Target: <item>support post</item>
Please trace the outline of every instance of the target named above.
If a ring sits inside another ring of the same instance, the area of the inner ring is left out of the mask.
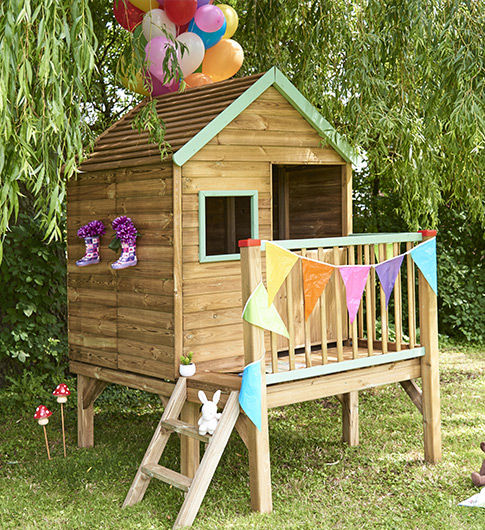
[[[423,422],[424,430],[424,454],[426,462],[435,463],[441,459],[441,431],[440,408],[438,330],[437,297],[420,270],[418,276],[419,303],[420,341],[426,352],[421,361]],[[436,231],[422,231],[424,241],[436,235]]]
[[[261,362],[262,380],[262,422],[261,431],[251,422],[247,421],[247,442],[249,457],[249,466],[251,501],[251,506],[254,511],[268,513],[272,512],[272,493],[268,425],[268,414],[265,375],[265,361]],[[242,292],[243,306],[262,278],[260,240],[240,240],[239,245],[241,253]],[[264,330],[243,321],[244,355],[245,365],[261,358],[264,353]]]
[[[196,439],[186,436],[181,436],[180,444],[181,456],[181,473],[189,478],[193,478],[200,462],[200,441]],[[199,404],[186,401],[181,413],[181,420],[192,425],[197,426],[199,415]]]
[[[84,447],[86,448],[94,446],[94,412],[93,405],[95,400],[105,388],[106,383],[83,375],[77,374],[77,398],[78,420],[78,447]]]
[[[342,438],[344,442],[348,443],[349,446],[357,446],[359,443],[359,416],[358,407],[359,395],[357,391],[353,392],[342,394]]]

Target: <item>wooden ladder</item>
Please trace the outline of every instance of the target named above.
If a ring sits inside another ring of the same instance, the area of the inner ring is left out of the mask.
[[[161,480],[186,492],[186,496],[173,528],[179,528],[191,526],[199,510],[208,488],[239,415],[238,391],[231,392],[215,431],[213,435],[200,435],[197,427],[179,420],[178,417],[187,398],[186,378],[180,377],[178,381],[147,449],[122,507],[134,505],[142,500],[149,483],[152,478]],[[208,443],[206,450],[193,479],[158,464],[170,436],[174,432]]]

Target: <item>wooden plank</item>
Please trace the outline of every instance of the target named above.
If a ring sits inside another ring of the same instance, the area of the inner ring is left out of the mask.
[[[386,355],[375,355],[371,357],[364,357],[323,365],[319,365],[308,368],[274,374],[267,374],[266,381],[268,386],[289,381],[293,381],[331,374],[354,370],[377,365],[394,363],[411,359],[423,357],[425,353],[423,347],[419,347],[411,350],[402,350],[398,352],[387,353]]]
[[[399,270],[394,287],[394,317],[395,327],[396,345],[398,352],[401,348],[402,340],[402,300],[401,273]],[[393,250],[394,256],[398,256],[400,253],[400,244],[396,242],[393,246]]]
[[[86,313],[82,316],[77,316],[71,313],[69,316],[68,327],[69,332],[74,331],[81,334],[96,336],[100,335],[106,337],[117,337],[117,331],[116,322],[97,318],[87,318],[88,313]]]
[[[218,176],[208,177],[197,177],[183,178],[182,185],[184,194],[197,194],[201,191],[221,190],[221,191],[244,190],[257,190],[258,192],[269,193],[269,183],[264,175],[260,176],[255,172],[251,172],[249,176],[243,176],[239,175],[235,177],[228,176],[226,179]]]
[[[155,478],[162,481],[183,491],[187,492],[189,489],[192,481],[187,477],[173,470],[157,464],[147,464],[142,466],[141,467],[141,472],[149,478]]]
[[[240,286],[241,279],[240,275],[222,277],[222,276],[215,278],[208,278],[188,280],[184,281],[183,292],[184,296],[199,295],[204,295],[216,292],[233,292],[236,286]]]
[[[371,278],[372,278],[371,273],[376,271],[372,268],[367,278],[365,290],[366,318],[367,342],[367,348],[369,356],[373,354],[373,344],[375,328],[375,322],[372,317],[373,313],[372,304],[372,291],[374,287]],[[370,258],[370,252],[369,245],[364,245],[364,264],[368,265],[371,263]]]
[[[294,294],[292,273],[289,273],[285,281],[286,289],[286,297],[287,321],[287,325],[289,337],[288,341],[289,363],[289,369],[294,371],[296,367],[295,362],[295,322],[294,303],[294,299],[293,292]]]
[[[69,346],[69,359],[73,361],[78,361],[104,367],[113,368],[117,367],[117,351],[106,351],[74,345],[70,343]]]
[[[209,311],[218,311],[228,309],[230,309],[233,304],[240,307],[242,300],[240,289],[237,291],[230,291],[218,292],[190,295],[185,294],[183,301],[184,314],[187,315],[191,313]]]
[[[95,379],[90,379],[87,385],[85,385],[83,394],[82,395],[82,406],[84,410],[90,407],[103,391],[107,385],[107,383],[103,381],[99,381]]]
[[[261,361],[261,407],[262,421],[260,431],[254,424],[248,425],[248,439],[249,467],[251,498],[251,506],[253,510],[268,513],[272,511],[272,499],[271,476],[269,443],[265,371],[265,366]],[[262,276],[260,245],[256,246],[241,247],[241,270],[243,305],[245,303],[261,280]],[[264,354],[264,330],[243,321],[244,353],[246,365],[260,359]]]
[[[91,348],[102,351],[107,352],[112,351],[116,351],[117,344],[116,337],[107,337],[98,335],[92,336],[77,332],[73,331],[69,333],[69,345],[79,346],[87,348]]]
[[[426,462],[435,463],[441,460],[441,426],[440,403],[439,360],[438,335],[438,321],[437,296],[422,273],[418,271],[419,307],[420,341],[425,350],[425,354],[422,360],[422,392],[424,435],[424,450]]]
[[[352,165],[349,163],[342,167],[341,183],[342,189],[342,236],[349,236],[353,231],[352,195]],[[356,241],[354,244],[358,244]]]
[[[415,291],[415,270],[413,261],[411,255],[407,254],[406,258],[407,274],[408,317],[408,326],[409,344],[411,348],[415,346],[416,342],[416,314]],[[414,245],[409,241],[406,245],[407,252],[411,250]]]
[[[82,362],[70,361],[69,366],[70,371],[75,374],[81,375],[98,380],[121,385],[165,396],[170,396],[174,388],[175,384],[158,379],[127,372],[87,364]]]
[[[162,344],[158,341],[158,339],[151,343],[140,342],[139,340],[120,338],[118,342],[118,348],[119,354],[123,354],[127,357],[131,356],[137,359],[133,362],[142,362],[143,359],[160,362],[161,363],[172,363],[173,359],[173,337],[172,340],[172,345]]]
[[[353,358],[356,359],[358,356],[358,337],[357,324],[357,320],[355,317],[354,320],[351,324],[349,318],[349,327],[351,331],[352,349]],[[355,252],[354,246],[350,246],[347,248],[348,254],[348,262],[351,266],[355,264],[355,256],[354,252]],[[359,307],[360,309],[362,306],[362,299]]]
[[[305,361],[306,367],[312,367],[311,350],[311,338],[310,323],[309,319],[304,319],[304,325],[305,347]],[[301,276],[303,273],[301,264],[301,260],[299,260],[297,265],[299,269]],[[307,254],[306,249],[301,249],[301,256],[305,257]]]
[[[322,364],[326,364],[328,361],[327,331],[327,324],[326,301],[326,289],[324,289],[320,297],[320,327],[322,350]],[[318,260],[323,261],[324,252],[322,248],[318,248]]]
[[[417,378],[421,376],[421,367],[419,358],[365,368],[313,378],[299,380],[279,385],[272,385],[268,387],[268,407],[272,408],[289,404],[313,400],[345,393],[363,390],[386,384]]]
[[[173,232],[174,236],[173,259],[174,298],[174,333],[175,337],[174,348],[174,367],[175,373],[178,372],[181,357],[183,353],[183,334],[184,330],[183,315],[183,262],[182,251],[183,245],[182,222],[182,195],[181,168],[173,164],[173,180],[174,184],[173,199],[173,207],[174,227]],[[186,470],[192,477],[195,472],[195,464],[196,450],[194,444],[187,444],[182,452],[185,455],[187,462]],[[192,418],[192,412],[188,415]]]
[[[239,179],[269,176],[269,168],[266,161],[258,162],[247,161],[243,166],[238,162],[194,161],[196,162],[190,162],[183,166],[182,171],[183,180],[188,179],[205,178],[235,179]],[[249,185],[240,189],[252,189]]]
[[[387,353],[388,349],[388,328],[389,322],[388,317],[388,313],[385,301],[385,294],[381,284],[379,282],[380,298],[381,327],[382,353]],[[386,260],[386,249],[384,244],[378,244],[379,256],[379,261],[382,262]]]
[[[184,420],[173,419],[164,421],[162,425],[167,429],[180,434],[186,437],[199,441],[206,443],[210,442],[211,435],[203,435],[199,434],[197,423],[199,415],[199,407],[194,403],[187,402],[186,404],[190,404],[196,413],[193,417],[194,421],[192,423],[188,423]],[[181,415],[183,415],[183,408]]]
[[[215,311],[204,311],[185,314],[183,319],[184,323],[184,330],[186,331],[199,329],[203,329],[207,327],[222,326],[226,325],[239,324],[241,321],[241,308],[240,305],[237,307]],[[237,298],[235,302],[228,300],[226,304],[231,305],[237,302]]]
[[[170,434],[163,427],[161,422],[171,418],[177,418],[181,411],[186,397],[186,378],[179,378],[165,410],[149,444],[132,484],[123,503],[123,507],[134,505],[142,499],[150,481],[150,477],[143,473],[142,466],[153,464],[157,464],[168,441]]]
[[[340,317],[341,313],[342,313],[341,290],[339,287],[341,279],[337,269],[334,274],[334,296],[336,308],[336,312],[337,316],[336,318],[337,338],[337,353],[339,362],[343,361],[343,338],[342,321]],[[339,264],[339,258],[338,247],[333,247],[333,262],[335,265]]]
[[[241,336],[243,323],[241,318],[237,324],[228,324],[224,326],[216,326],[208,328],[187,330],[184,330],[184,346],[192,348],[194,346],[210,343],[227,342]]]
[[[422,393],[421,389],[419,388],[413,380],[404,381],[400,382],[401,385],[421,414],[423,414]]]
[[[363,299],[359,307],[357,318],[358,320],[358,337],[363,339],[364,335],[364,304]],[[359,265],[363,265],[363,249],[362,245],[356,246],[357,258],[357,262]]]

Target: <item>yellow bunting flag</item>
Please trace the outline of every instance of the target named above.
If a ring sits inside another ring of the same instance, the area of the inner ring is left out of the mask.
[[[268,292],[268,306],[272,304],[277,292],[295,264],[298,260],[298,256],[287,250],[271,243],[267,241],[266,246],[266,268]]]
[[[304,292],[305,320],[307,320],[315,307],[316,303],[329,281],[335,268],[327,264],[303,258],[302,259],[303,282]]]

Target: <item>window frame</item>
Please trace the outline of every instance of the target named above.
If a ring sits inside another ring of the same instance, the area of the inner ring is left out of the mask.
[[[199,222],[199,263],[234,261],[240,260],[240,253],[211,255],[207,257],[206,250],[206,198],[215,197],[250,197],[250,210],[251,232],[251,239],[259,239],[258,206],[258,190],[205,190],[199,192],[199,212],[198,216]]]

